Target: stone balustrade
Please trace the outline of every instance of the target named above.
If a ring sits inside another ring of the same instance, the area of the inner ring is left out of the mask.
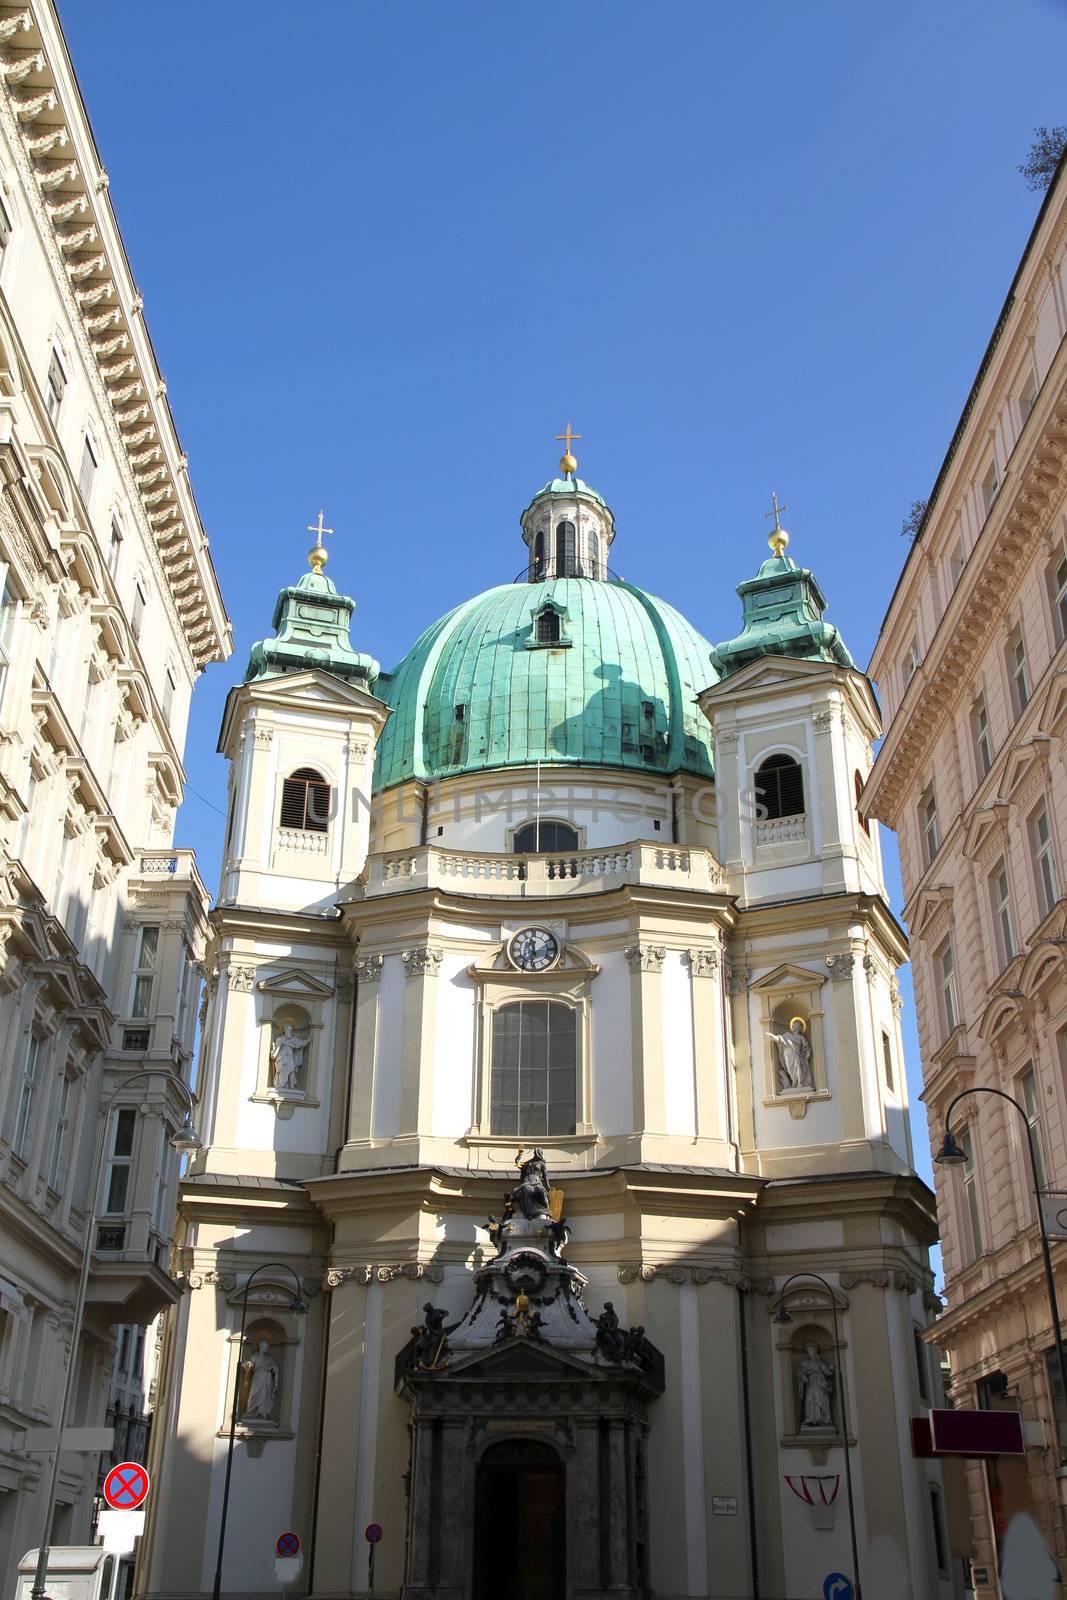
[[[710,852],[702,848],[640,842],[598,849],[532,856],[454,851],[432,845],[370,856],[365,884],[356,891],[365,899],[411,889],[450,888],[460,893],[501,897],[552,898],[614,889],[627,884],[655,885],[699,892],[726,891],[726,873]]]

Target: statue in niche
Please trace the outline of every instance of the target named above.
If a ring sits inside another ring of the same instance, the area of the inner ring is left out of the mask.
[[[805,1352],[797,1367],[797,1383],[801,1413],[800,1428],[833,1428],[833,1401],[836,1373],[835,1363],[827,1356],[823,1356],[814,1342],[807,1342]]]
[[[310,1041],[310,1031],[296,1032],[292,1023],[286,1020],[281,1031],[271,1044],[270,1053],[273,1064],[273,1087],[277,1090],[290,1092],[298,1089],[306,1051]]]
[[[542,1147],[535,1147],[531,1157],[519,1164],[520,1182],[505,1196],[512,1214],[516,1213],[529,1220],[551,1218],[548,1175]]]
[[[788,1031],[783,1033],[768,1029],[768,1035],[774,1045],[777,1067],[777,1085],[780,1093],[798,1090],[813,1090],[815,1086],[811,1045],[806,1035],[806,1025],[801,1017],[793,1017],[790,1022]]]
[[[259,1340],[256,1351],[242,1362],[242,1369],[248,1376],[248,1387],[246,1400],[242,1415],[242,1420],[272,1421],[279,1384],[279,1372],[277,1363],[271,1355],[269,1342],[265,1338]]]

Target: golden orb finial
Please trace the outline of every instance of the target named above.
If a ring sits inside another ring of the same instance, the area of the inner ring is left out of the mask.
[[[324,527],[324,511],[320,508],[317,525],[307,525],[307,530],[313,533],[316,537],[316,543],[308,553],[308,559],[311,570],[316,575],[320,575],[328,559],[328,553],[323,543],[323,534],[331,534],[335,531],[331,527]]]
[[[765,517],[774,517],[774,527],[768,538],[768,544],[778,558],[782,558],[789,543],[789,534],[780,524],[780,513],[789,508],[779,504],[776,493],[772,492],[772,510],[765,513]]]
[[[577,471],[578,463],[571,449],[572,441],[583,438],[580,434],[574,433],[568,421],[564,432],[556,436],[557,441],[564,441],[566,450],[559,460],[559,467],[562,474],[566,476],[574,475]]]

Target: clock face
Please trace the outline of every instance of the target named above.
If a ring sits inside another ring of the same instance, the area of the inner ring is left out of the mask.
[[[545,971],[555,963],[560,953],[559,943],[553,933],[541,928],[527,928],[519,931],[512,938],[509,945],[509,955],[514,965],[524,971],[537,972]]]

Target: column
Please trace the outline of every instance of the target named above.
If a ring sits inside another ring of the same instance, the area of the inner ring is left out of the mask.
[[[404,951],[402,955],[406,974],[402,1054],[401,1099],[399,1125],[400,1136],[428,1135],[432,1130],[433,1084],[436,1018],[436,980],[442,960],[442,951],[424,945]]]
[[[631,973],[631,1031],[633,1042],[633,1120],[635,1134],[664,1133],[662,992],[660,979],[666,952],[664,945],[636,943],[626,949],[625,954]]]

